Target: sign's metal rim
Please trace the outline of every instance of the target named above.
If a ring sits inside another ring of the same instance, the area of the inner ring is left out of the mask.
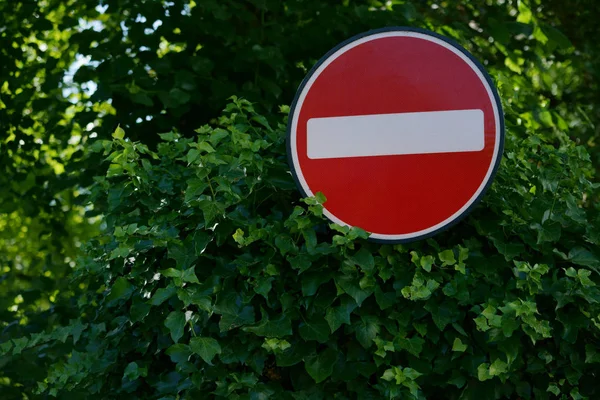
[[[493,106],[496,122],[496,139],[493,160],[482,184],[471,198],[463,207],[450,217],[434,226],[414,233],[396,235],[371,233],[369,238],[372,242],[394,244],[405,243],[428,238],[455,225],[470,213],[481,200],[491,185],[501,162],[504,146],[505,128],[502,104],[496,88],[491,78],[481,63],[459,44],[453,40],[425,29],[409,27],[389,27],[367,31],[357,35],[341,43],[332,49],[317,62],[305,77],[298,89],[290,109],[288,121],[286,142],[288,161],[292,175],[298,188],[304,197],[314,196],[302,174],[297,157],[296,146],[296,128],[302,104],[312,84],[324,69],[339,56],[359,44],[385,37],[413,37],[428,40],[441,45],[459,56],[471,67],[481,80],[487,91]],[[329,212],[325,204],[324,213],[330,220],[340,225],[352,226],[339,219]]]

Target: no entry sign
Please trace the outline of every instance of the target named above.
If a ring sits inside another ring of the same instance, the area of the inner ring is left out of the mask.
[[[324,213],[332,221],[342,225],[357,226],[371,233],[371,240],[398,243],[428,237],[455,223],[474,207],[490,185],[501,158],[504,138],[504,124],[500,100],[491,80],[482,66],[461,46],[432,32],[408,28],[390,28],[365,33],[344,42],[324,56],[310,72],[299,88],[291,110],[288,127],[288,153],[291,169],[300,190],[307,197],[321,191],[327,197]]]

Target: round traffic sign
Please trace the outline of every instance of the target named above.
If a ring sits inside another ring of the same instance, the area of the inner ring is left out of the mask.
[[[376,241],[399,243],[429,237],[457,222],[473,208],[490,185],[501,158],[504,138],[504,124],[501,103],[492,81],[482,66],[461,46],[440,35],[420,29],[406,28],[386,28],[355,36],[333,49],[314,66],[300,86],[290,112],[288,127],[288,156],[292,173],[301,192],[308,197],[320,191],[325,195],[324,214],[332,221],[341,225],[357,226],[370,233],[370,238]]]

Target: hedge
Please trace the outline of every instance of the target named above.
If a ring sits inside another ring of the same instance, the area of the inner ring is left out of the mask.
[[[155,149],[129,139],[119,127],[111,140],[96,140],[91,150],[104,155],[106,176],[98,176],[88,196],[90,208],[105,210],[102,234],[84,246],[84,256],[76,264],[72,284],[85,290],[76,300],[79,316],[59,329],[5,342],[0,348],[14,357],[33,353],[41,357],[64,346],[73,346],[69,356],[53,364],[37,392],[67,399],[187,399],[210,398],[251,399],[368,399],[390,398],[501,399],[598,399],[600,306],[598,242],[600,234],[596,207],[586,203],[597,187],[591,183],[589,154],[564,136],[546,133],[507,107],[507,137],[503,161],[496,178],[481,204],[462,223],[431,239],[402,245],[370,243],[364,230],[330,224],[322,215],[325,195],[301,199],[289,171],[285,150],[286,107],[282,107],[281,122],[273,127],[247,101],[234,97],[217,121],[198,129],[196,138],[185,138],[175,132],[164,133]],[[422,196],[445,196],[433,188]]]

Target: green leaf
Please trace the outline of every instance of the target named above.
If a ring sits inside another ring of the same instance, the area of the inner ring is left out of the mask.
[[[414,380],[423,375],[423,374],[411,368],[407,367],[408,368],[404,368],[403,373],[408,379],[413,380]]]
[[[175,343],[177,343],[179,339],[183,336],[184,329],[186,321],[185,314],[179,311],[174,311],[169,314],[165,320],[164,324],[169,330],[172,338]]]
[[[600,353],[596,347],[590,344],[586,344],[585,348],[585,352],[586,356],[585,363],[600,363]]]
[[[547,393],[548,392],[552,393],[557,396],[560,395],[561,392],[559,388],[556,384],[550,384],[547,389]]]
[[[183,362],[187,361],[192,353],[188,345],[184,344],[176,343],[168,348],[165,352],[171,359],[172,362],[177,363]]]
[[[202,231],[196,231],[193,235],[192,242],[194,249],[194,253],[197,257],[204,253],[209,243],[213,240],[213,236],[212,236],[206,232]]]
[[[357,307],[354,301],[347,297],[343,297],[342,301],[340,306],[328,308],[326,312],[325,319],[328,323],[330,327],[332,333],[336,331],[342,324],[350,325],[350,315],[355,308]]]
[[[151,307],[151,305],[146,303],[134,303],[130,308],[130,315],[132,322],[137,322],[141,321],[149,314]]]
[[[299,328],[299,333],[301,337],[305,340],[313,340],[317,341],[321,343],[325,343],[330,337],[331,332],[328,324],[322,316],[315,316],[308,320],[304,320],[300,323]]]
[[[384,371],[384,373],[381,378],[384,380],[388,381],[392,381],[393,380],[396,378],[396,374],[394,370],[395,369],[388,369]]]
[[[194,178],[195,179],[190,179],[187,183],[187,188],[185,192],[185,196],[184,199],[186,203],[198,198],[198,197],[204,193],[204,192],[209,186],[206,180],[202,179],[198,179]],[[206,233],[202,232],[204,235],[208,235]],[[196,255],[200,255],[197,252]]]
[[[587,250],[581,247],[576,247],[569,252],[568,259],[575,264],[595,268],[600,266],[600,261],[594,254]]]
[[[141,92],[137,92],[139,93],[132,94],[131,98],[134,103],[141,104],[146,106],[151,107],[153,106],[153,102],[151,98],[148,94]]]
[[[334,366],[337,361],[338,355],[336,351],[330,348],[328,348],[319,354],[308,357],[305,360],[305,369],[311,377],[317,384],[327,379],[332,374]]]
[[[156,306],[161,304],[165,301],[169,299],[176,294],[177,288],[174,286],[170,284],[165,288],[159,288],[152,297],[150,301],[151,304]]]
[[[169,258],[174,259],[177,265],[177,269],[185,270],[189,268],[197,259],[194,249],[190,246],[184,246],[173,244],[168,247],[168,254]]]
[[[301,279],[302,296],[310,296],[315,295],[319,286],[327,282],[331,279],[331,274],[324,272],[311,272],[309,271],[301,276],[300,281]]]
[[[439,259],[443,262],[442,266],[453,265],[457,262],[456,261],[455,256],[453,251],[448,249],[443,251],[438,254]]]
[[[584,269],[579,269],[577,272],[577,276],[579,280],[584,287],[590,287],[595,286],[595,283],[588,277],[590,277],[592,272],[588,270]]]
[[[497,359],[490,365],[489,370],[489,374],[492,376],[497,376],[503,373],[507,372],[508,368],[506,367],[508,367],[507,363],[499,359]]]
[[[123,174],[124,170],[123,166],[119,164],[110,164],[107,172],[106,177],[108,178],[116,176],[119,176]]]
[[[468,347],[467,345],[462,343],[461,339],[457,337],[453,342],[452,351],[461,352],[462,352],[466,351]]]
[[[6,341],[8,342],[1,343],[0,346],[0,356],[5,357],[3,356],[8,356],[13,346],[12,342],[10,341]]]
[[[192,164],[193,163],[198,159],[200,155],[200,151],[197,149],[190,149],[187,155],[186,159],[188,164]]]
[[[515,318],[514,314],[506,314],[502,316],[501,325],[502,331],[505,337],[508,337],[512,336],[513,332],[518,329],[520,325],[519,321]]]
[[[425,256],[420,259],[420,266],[426,271],[430,273],[435,260],[433,256],[427,255],[429,256]],[[454,257],[453,253],[451,257]],[[451,264],[450,264],[448,265],[453,265]]]
[[[357,338],[361,345],[366,349],[372,346],[374,340],[380,332],[380,328],[379,323],[376,317],[369,316],[367,317],[363,317],[355,326],[354,324]]]
[[[300,341],[291,344],[292,346],[281,352],[275,353],[276,362],[279,367],[287,367],[295,365],[299,363],[309,354],[314,353],[315,349],[314,342],[307,342]]]
[[[255,292],[261,295],[267,300],[268,300],[268,293],[271,291],[272,287],[272,283],[275,279],[272,277],[261,277],[257,279],[257,285],[254,289]]]
[[[374,270],[375,264],[374,258],[372,254],[363,246],[356,254],[349,259],[361,268],[364,272],[370,272]]]
[[[124,139],[125,133],[123,129],[119,126],[118,126],[112,135],[115,139],[122,140]]]
[[[258,336],[267,337],[283,337],[292,334],[291,321],[287,315],[282,315],[276,319],[269,319],[267,314],[263,309],[262,319],[257,325],[243,328],[244,331],[251,332]]]
[[[20,338],[13,339],[14,346],[13,349],[13,354],[16,355],[20,354],[22,351],[27,345],[29,341],[28,338],[24,337],[20,337]]]
[[[291,252],[295,252],[296,246],[291,237],[287,235],[281,234],[275,238],[275,244],[280,251],[283,256]]]
[[[146,377],[148,372],[147,367],[139,368],[139,367],[136,362],[132,362],[127,365],[127,366],[124,371],[124,377],[131,381],[133,381],[139,378],[140,377]]]
[[[129,297],[134,290],[134,286],[124,277],[118,277],[115,282],[111,287],[109,295],[107,297],[107,301],[115,301],[121,299],[129,298]]]
[[[375,288],[375,295],[376,301],[380,309],[384,310],[396,304],[397,300],[395,292],[383,292],[378,284]]]
[[[530,226],[537,231],[537,243],[540,244],[548,242],[556,242],[560,239],[561,233],[561,227],[559,223],[546,221],[542,224],[535,223]]]
[[[349,295],[355,300],[359,307],[361,306],[364,300],[370,296],[374,292],[370,289],[365,290],[361,289],[358,279],[352,276],[348,275],[342,275],[335,278],[335,283],[339,286]]]
[[[317,239],[315,231],[312,228],[302,229],[302,234],[305,240],[306,246],[308,250],[308,252],[312,254],[317,245]]]
[[[407,351],[417,357],[418,357],[421,352],[423,348],[423,344],[425,343],[425,340],[418,336],[413,336],[415,337],[409,339],[407,338],[397,338],[394,343],[397,344],[399,348]]]
[[[215,151],[215,149],[207,142],[203,141],[203,142],[198,143],[198,150],[203,151],[207,153],[214,153]]]
[[[206,296],[201,292],[197,290],[197,286],[192,288],[188,288],[182,289],[177,290],[177,295],[179,299],[183,302],[185,307],[187,307],[192,304],[196,305],[202,310],[208,313],[212,313],[212,302],[210,298]]]
[[[247,306],[243,308],[237,313],[233,314],[227,313],[223,314],[219,322],[219,327],[221,332],[228,331],[244,325],[254,324],[255,320],[255,316],[253,307]]]
[[[483,363],[478,366],[477,371],[479,381],[485,381],[491,379],[492,379],[493,376],[489,373],[489,364],[487,363]]]
[[[192,352],[200,356],[207,364],[212,365],[212,360],[217,354],[221,354],[222,350],[220,345],[215,339],[208,337],[193,337],[190,342],[190,348]]]
[[[196,268],[192,267],[188,269],[184,271],[183,271],[182,275],[181,279],[182,277],[183,282],[196,283],[200,283],[195,273],[195,269]]]

